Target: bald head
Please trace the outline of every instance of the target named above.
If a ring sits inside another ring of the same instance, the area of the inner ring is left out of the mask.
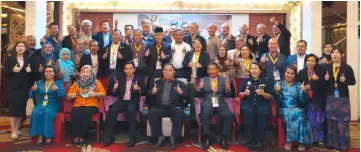
[[[210,23],[208,26],[208,32],[209,36],[215,36],[217,29],[217,25],[213,23]]]
[[[246,24],[242,24],[240,27],[240,29],[239,29],[241,34],[243,35],[247,34],[248,30],[248,26]]]
[[[31,35],[29,35],[25,37],[26,39],[26,45],[27,49],[35,49],[36,45],[36,40],[35,36]]]
[[[227,23],[223,23],[221,26],[221,31],[223,36],[226,36],[230,34],[230,25]]]
[[[263,35],[265,33],[266,27],[264,24],[258,24],[257,27],[257,34],[259,35]]]
[[[271,38],[269,41],[268,45],[269,49],[270,52],[273,53],[277,52],[278,50],[279,44],[278,43],[278,39],[274,38]]]

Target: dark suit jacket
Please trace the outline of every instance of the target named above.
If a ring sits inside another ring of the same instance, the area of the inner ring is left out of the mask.
[[[64,37],[62,43],[62,48],[68,48],[69,50],[73,50],[73,43],[69,35],[68,35]],[[74,39],[73,38],[74,42],[75,43],[76,43],[76,40]],[[74,48],[75,46],[76,44],[74,44]]]
[[[251,46],[252,52],[253,53],[255,53],[257,50],[257,43],[256,39],[257,41],[256,37],[253,36],[248,33],[247,32],[246,39],[247,40],[245,40],[247,45]],[[254,40],[253,41],[253,45],[252,45],[247,41],[250,39]],[[241,35],[242,34],[238,35],[241,36]]]
[[[163,41],[168,43],[172,43],[172,40],[170,35],[168,33],[163,39]]]
[[[280,52],[281,53],[287,57],[290,55],[290,42],[291,34],[289,30],[283,25],[281,24],[276,25],[280,28],[281,32],[281,34],[278,39],[279,46]]]
[[[292,55],[287,57],[287,66],[289,66],[293,64],[296,64],[298,67],[297,58],[297,53],[296,53]],[[306,67],[306,63],[305,61],[303,66]],[[308,54],[305,54],[305,58],[307,55]]]
[[[9,93],[15,89],[19,89],[19,88],[27,90],[28,89],[34,84],[34,81],[32,82],[29,81],[31,72],[27,72],[26,69],[29,63],[30,65],[30,61],[26,56],[26,54],[25,53],[23,58],[24,62],[23,67],[20,71],[21,72],[13,72],[13,68],[14,68],[16,64],[20,65],[18,62],[15,54],[10,54],[12,55],[7,54],[5,58],[4,69],[4,75],[6,78],[5,87],[8,93],[9,91]],[[35,71],[35,69],[32,69],[32,71]]]
[[[213,107],[211,98],[213,97],[213,91],[211,87],[210,78],[209,76],[203,78],[204,88],[202,89],[198,89],[197,87],[197,92],[199,92],[202,97],[203,95],[203,102],[201,103],[201,107],[205,107],[205,106],[209,107]],[[232,92],[230,89],[227,93],[226,88],[226,82],[225,78],[217,76],[217,90],[215,94],[218,99],[219,104],[220,108],[222,106],[228,107],[224,100],[225,97],[231,97],[232,93]]]
[[[108,76],[110,68],[110,61],[111,45],[113,44],[110,44],[102,49],[100,53],[98,55],[102,56],[101,57],[100,64],[99,62],[98,76]],[[126,44],[121,42],[118,48],[118,52],[120,52],[123,57],[122,59],[118,59],[117,57],[116,66],[116,72],[124,72],[124,64],[127,62],[132,60],[133,59],[132,52],[130,49],[129,45]],[[108,54],[106,59],[103,59],[102,57],[105,52],[107,52],[108,50]]]
[[[207,69],[208,65],[210,62],[210,57],[208,53],[209,52],[201,51],[198,61],[201,65],[202,67],[198,69],[197,70],[197,78],[202,78],[208,75],[207,73]],[[186,52],[184,59],[182,63],[183,67],[186,69],[188,78],[187,77],[188,81],[191,81],[191,76],[192,68],[188,67],[189,61],[190,63],[193,59],[194,52],[193,50],[191,51]]]
[[[93,37],[92,38],[98,42],[98,45],[101,51],[102,47],[103,49],[104,44],[103,33],[101,32],[96,33],[98,34],[93,35]],[[113,34],[109,33],[109,44],[111,44],[112,40],[112,35]]]
[[[175,78],[172,82],[170,89],[170,95],[169,104],[170,106],[179,107],[183,108],[185,104],[183,101],[188,95],[187,87],[186,86],[183,82],[176,79]],[[153,100],[151,101],[155,102],[150,104],[156,106],[162,105],[161,104],[161,100],[163,93],[164,83],[164,79],[158,79],[149,87],[148,92],[149,97],[153,98]],[[182,89],[183,93],[182,95],[179,95],[176,89],[178,85]],[[152,92],[154,85],[155,84],[156,84],[158,91],[153,96]]]
[[[30,66],[32,70],[31,75],[31,80],[32,82],[37,81],[43,78],[44,76],[44,70],[43,72],[39,72],[38,70],[40,66],[41,63],[44,68],[45,66],[45,62],[41,55],[40,49],[32,49],[32,51],[31,52],[27,51],[23,53],[28,57],[30,64]],[[56,56],[58,56],[57,54]]]
[[[226,46],[224,46],[226,50],[227,51],[231,50],[235,48],[235,38],[232,34],[231,36],[231,40],[227,40],[227,42]],[[223,42],[221,35],[219,35],[218,38],[222,40],[222,44]]]
[[[183,41],[190,45],[192,48],[193,44],[192,46],[193,43],[192,42],[192,38],[191,34],[189,34],[183,37]],[[197,33],[196,38],[199,38],[203,47],[203,50],[206,50],[207,45],[206,41],[204,37],[198,34]]]
[[[263,36],[263,42],[262,42],[258,44],[258,48],[257,51],[259,51],[259,58],[256,60],[260,60],[258,59],[260,58],[262,54],[267,53],[269,52],[268,43],[271,38],[270,36],[265,33]],[[258,35],[256,38],[257,41],[258,37]],[[258,42],[256,41],[255,41],[256,43]]]
[[[91,58],[91,54],[86,54],[88,55],[84,55],[80,60],[80,70],[84,65],[88,65],[93,66]],[[98,69],[97,76],[99,75],[99,71],[102,69],[100,68],[101,60],[102,56],[100,55],[98,55]]]
[[[147,61],[147,67],[149,76],[153,76],[155,74],[153,74],[156,70],[157,61],[158,59],[158,55],[161,56],[159,55],[157,50],[156,45],[155,43],[148,43],[147,46],[150,52],[150,54],[148,57],[144,57]],[[166,59],[160,59],[162,63],[162,70],[164,66],[164,65],[168,63],[172,57],[171,50],[171,46],[169,43],[163,42],[162,41],[162,46],[160,51],[164,51],[162,52],[166,55]]]

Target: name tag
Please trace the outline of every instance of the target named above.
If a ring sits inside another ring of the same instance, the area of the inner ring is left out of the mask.
[[[48,101],[43,101],[42,105],[45,106],[47,106]]]
[[[135,58],[134,61],[135,67],[138,67],[138,58]]]
[[[334,93],[334,97],[337,98],[341,97],[339,95],[339,90],[337,89],[335,89]]]
[[[280,81],[281,80],[279,71],[278,70],[274,70],[273,73],[275,81]]]
[[[214,96],[211,98],[213,107],[219,107],[219,105],[218,98]]]
[[[161,70],[162,69],[162,65],[161,61],[158,60],[156,66],[156,70]]]
[[[116,67],[116,62],[114,60],[110,62],[110,69],[115,69]]]

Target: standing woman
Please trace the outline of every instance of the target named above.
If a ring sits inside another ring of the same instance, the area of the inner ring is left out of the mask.
[[[30,78],[30,71],[31,73],[30,63],[28,59],[24,53],[26,50],[24,42],[19,41],[15,43],[15,50],[13,50],[5,60],[4,69],[4,74],[6,78],[6,95],[8,100],[9,108],[9,118],[11,129],[11,139],[17,139],[19,135],[23,134],[18,130],[20,126],[22,119],[26,114],[26,109],[27,101],[29,97],[29,93],[30,85],[28,81]]]
[[[241,48],[240,54],[234,58],[234,60],[235,78],[237,78],[235,83],[236,83],[238,89],[241,84],[238,83],[242,82],[242,79],[249,78],[250,76],[250,67],[251,63],[257,63],[256,59],[254,57],[251,52],[251,47],[248,45],[243,45]]]
[[[319,64],[318,66],[318,60],[317,56],[313,54],[310,54],[305,57],[306,68],[300,70],[298,77],[301,83],[305,84],[307,94],[306,115],[310,123],[312,131],[312,136],[313,142],[320,146],[324,146],[325,135],[324,130],[325,132],[324,122],[325,124],[325,108],[327,92],[327,84],[324,79],[326,72]]]
[[[80,79],[76,81],[70,88],[66,97],[70,100],[75,98],[71,112],[72,133],[74,137],[74,145],[84,146],[84,137],[88,130],[89,125],[91,122],[92,114],[97,113],[99,104],[99,98],[106,96],[106,92],[100,81],[97,80],[92,72],[92,68],[90,65],[86,65],[81,68]]]
[[[328,43],[325,44],[323,48],[322,56],[319,59],[319,64],[322,65],[326,65],[330,63],[331,63],[332,59],[331,58],[331,52],[334,46],[333,45],[333,44],[328,42]]]
[[[55,64],[56,74],[57,72],[59,76],[63,81],[65,88],[68,88],[70,85],[71,87],[72,81],[71,83],[73,73],[75,69],[75,67],[73,63],[70,59],[70,50],[67,48],[62,48],[59,53],[59,55],[60,59],[57,60]]]
[[[57,59],[57,55],[55,53],[55,49],[50,42],[46,42],[42,44],[41,53],[41,57],[39,61],[40,62],[39,65],[40,63],[43,67],[50,66],[54,66],[55,63]]]
[[[271,106],[270,102],[273,98],[272,96],[273,90],[273,86],[272,81],[266,78],[262,78],[261,72],[262,74],[261,66],[256,63],[251,63],[250,68],[250,78],[245,79],[243,80],[239,90],[240,90],[239,96],[243,96],[243,100],[241,104],[241,110],[243,113],[246,130],[247,136],[249,141],[248,148],[251,150],[262,150],[266,147],[265,136],[267,131],[268,119],[271,114]]]
[[[214,63],[216,63],[218,67],[219,71],[219,76],[224,77],[226,79],[230,78],[228,76],[228,71],[230,64],[230,62],[227,57],[227,51],[226,51],[224,46],[220,46],[218,52],[218,53],[215,60],[214,59]]]
[[[344,56],[344,51],[335,47],[331,54],[332,59],[332,63],[326,67],[327,71],[325,76],[325,80],[329,82],[328,92],[326,102],[326,108],[327,130],[327,145],[335,149],[344,150],[348,150],[350,144],[349,129],[350,113],[351,109],[350,108],[349,92],[348,85],[355,85],[356,81],[355,79],[353,70],[351,66],[342,61],[342,57]]]
[[[292,65],[286,69],[285,72],[284,80],[276,83],[274,89],[277,96],[278,94],[278,101],[280,106],[279,109],[280,115],[283,121],[286,137],[287,142],[284,147],[287,150],[291,150],[293,142],[299,143],[298,148],[299,151],[305,151],[305,145],[310,146],[312,141],[311,132],[311,128],[309,124],[305,120],[305,112],[303,106],[305,102],[306,92],[306,88],[303,82],[301,86],[301,84],[295,80],[297,72],[297,68]]]
[[[38,101],[34,108],[32,112],[30,126],[31,124],[30,136],[39,136],[37,144],[43,143],[43,137],[46,137],[45,143],[50,145],[51,140],[54,136],[54,121],[57,114],[61,106],[60,102],[61,98],[65,96],[65,90],[63,84],[61,80],[55,80],[56,73],[55,75],[55,69],[51,67],[46,67],[45,69],[44,80],[40,80],[34,84],[31,88],[30,94],[30,98],[34,99],[37,98],[36,101]]]

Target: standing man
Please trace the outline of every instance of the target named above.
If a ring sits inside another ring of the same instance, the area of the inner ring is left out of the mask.
[[[112,33],[112,43],[107,46],[101,51],[100,55],[102,56],[102,60],[100,66],[101,70],[102,68],[101,73],[99,73],[100,76],[105,77],[109,77],[109,84],[114,84],[114,77],[118,77],[123,74],[124,70],[124,64],[129,61],[133,60],[131,49],[130,51],[129,45],[126,44],[121,41],[121,32],[118,30],[114,30]],[[109,85],[107,91],[111,93],[112,87],[111,89]]]
[[[59,25],[56,23],[51,23],[49,27],[50,27],[50,35],[48,36],[46,35],[42,38],[41,38],[40,42],[41,44],[47,41],[50,42],[55,49],[55,53],[58,58],[59,52],[62,47],[62,41],[63,37],[60,33]]]
[[[227,51],[228,51],[235,48],[235,38],[232,34],[231,36],[230,29],[230,25],[228,23],[224,23],[223,25],[222,23],[221,30],[221,35],[217,37],[220,38],[222,41],[222,46],[224,46],[226,50]]]
[[[99,52],[98,42],[94,40],[91,40],[89,44],[89,50],[90,54],[88,54],[82,57],[80,61],[80,68],[81,68],[86,65],[88,65],[92,66],[92,72],[98,79],[98,71],[102,69],[99,68],[99,64],[101,60],[101,58],[102,56],[97,54],[101,54]]]
[[[280,53],[286,56],[287,58],[290,54],[290,42],[291,34],[289,30],[282,24],[281,24],[275,20],[275,17],[272,17],[270,20],[270,21],[273,25],[272,30],[273,30],[274,38],[278,39]]]
[[[151,32],[149,20],[145,19],[144,18],[141,22],[141,24],[143,32],[143,41],[150,42],[148,43],[153,43],[153,37]]]
[[[298,72],[303,69],[306,65],[305,61],[307,46],[307,42],[304,40],[299,40],[297,43],[297,53],[294,54],[290,56],[288,56],[287,60],[287,64],[288,66],[292,64],[296,67],[297,67],[297,72]]]
[[[230,59],[232,62],[235,57],[237,58],[241,52],[241,47],[245,44],[244,42],[244,38],[238,36],[237,38],[236,36],[235,43],[236,45],[235,49],[229,50],[227,53],[227,59]]]
[[[214,61],[216,59],[218,52],[218,50],[221,44],[221,39],[216,36],[217,26],[216,24],[212,23],[211,22],[208,26],[208,31],[209,37],[207,39],[207,52],[209,53],[211,61]]]
[[[257,59],[257,61],[260,59],[261,55],[265,54],[263,53],[267,53],[269,52],[268,43],[269,45],[268,41],[272,38],[264,32],[266,32],[266,26],[263,24],[258,24],[257,27],[257,32],[258,36],[256,38],[257,45],[258,47],[256,53],[254,54],[256,59]]]
[[[251,52],[253,53],[256,53],[257,49],[257,47],[256,38],[248,33],[248,26],[246,24],[242,24],[239,30],[240,32],[240,33],[239,37],[243,38],[244,42],[244,44],[251,46],[251,50],[252,48]]]
[[[128,45],[132,43],[133,41],[133,29],[134,29],[133,25],[125,25],[124,30],[125,34],[124,43],[128,44]]]
[[[75,66],[77,71],[80,72],[81,67],[80,66],[80,61],[82,57],[88,54],[89,54],[89,53],[85,51],[85,41],[81,39],[77,39],[76,42],[76,48],[75,50],[71,50],[70,59],[72,61]]]
[[[164,42],[170,43],[174,42],[175,36],[175,32],[177,29],[177,25],[175,24],[171,24],[170,27],[169,35],[168,33],[164,38]]]
[[[177,78],[187,78],[187,72],[185,68],[183,67],[182,63],[186,52],[191,51],[191,47],[187,43],[183,42],[183,34],[182,30],[177,30],[173,33],[175,33],[175,41],[173,41],[171,45],[172,51],[171,49],[172,57],[170,61],[171,64],[174,65],[175,71],[176,71],[175,76]]]
[[[118,100],[112,105],[107,113],[105,131],[106,135],[103,142],[104,146],[108,146],[114,143],[115,136],[114,135],[114,128],[117,121],[118,113],[125,113],[126,118],[129,126],[129,138],[128,147],[132,147],[135,146],[136,140],[136,114],[139,110],[139,106],[140,98],[142,91],[145,87],[144,86],[144,79],[136,76],[134,74],[136,70],[135,66],[133,62],[125,63],[124,71],[125,75],[120,76],[113,86],[112,92],[114,96],[118,97]]]
[[[170,147],[172,150],[176,150],[175,139],[182,136],[182,129],[184,117],[184,110],[183,112],[184,105],[183,101],[187,96],[187,90],[186,86],[183,82],[176,79],[174,77],[175,70],[172,64],[165,64],[163,71],[163,79],[159,79],[154,82],[148,90],[148,95],[152,98],[154,98],[155,103],[149,111],[148,116],[149,123],[151,128],[151,133],[153,137],[158,137],[158,143],[152,148],[158,148],[165,144],[163,133],[162,135],[162,117],[170,117],[172,124],[172,131],[170,139]]]
[[[184,24],[182,28],[183,34],[185,36],[189,35],[190,33],[189,28],[189,24],[187,23],[185,24]]]
[[[203,133],[202,142],[203,140],[202,147],[206,151],[210,145],[208,136],[209,134],[210,121],[212,116],[215,111],[220,114],[221,118],[223,121],[223,127],[221,141],[221,145],[222,149],[228,150],[227,140],[230,133],[233,115],[224,99],[225,97],[229,97],[232,95],[230,87],[230,82],[224,78],[218,76],[218,66],[214,63],[208,64],[208,71],[209,76],[202,78],[197,91],[203,95],[203,101],[201,104],[201,112],[200,117],[202,125],[202,131]]]
[[[263,54],[260,60],[261,66],[264,70],[264,77],[266,77],[274,82],[280,81],[283,80],[284,76],[284,69],[286,68],[287,64],[286,57],[282,54],[278,52],[278,46],[279,48],[278,41],[278,40],[274,38],[271,38],[269,41],[268,48],[269,46],[269,53],[267,53]]]
[[[62,45],[63,48],[68,48],[70,50],[74,50],[76,46],[76,40],[78,36],[77,34],[75,25],[70,25],[67,27],[68,33],[68,35],[63,38]]]
[[[89,44],[92,39],[93,35],[92,30],[91,32],[92,28],[92,22],[89,20],[86,19],[81,22],[81,27],[79,33],[80,33],[79,38],[85,40],[86,44],[85,46],[86,46],[85,48],[86,50],[89,49]],[[78,19],[79,21],[79,18]]]
[[[137,28],[133,30],[133,39],[134,41],[130,44],[130,48],[132,52],[133,56],[133,61],[136,69],[135,74],[135,75],[144,77],[148,76],[147,64],[148,60],[146,59],[149,59],[145,57],[146,52],[148,47],[147,46],[147,42],[143,41],[142,42],[143,36],[143,31],[139,28]]]
[[[203,50],[207,49],[206,48],[206,43],[205,38],[198,33],[199,27],[197,23],[196,22],[192,22],[190,25],[190,34],[189,34],[186,36],[184,36],[183,41],[187,43],[188,44],[193,47],[194,40],[197,38],[199,38],[203,47]]]
[[[101,31],[99,32],[95,35],[94,35],[93,39],[97,40],[99,44],[99,48],[101,48],[102,49],[110,44],[111,44],[112,40],[112,36],[110,32],[110,26],[108,21],[107,20],[103,20],[100,24],[101,24]]]

